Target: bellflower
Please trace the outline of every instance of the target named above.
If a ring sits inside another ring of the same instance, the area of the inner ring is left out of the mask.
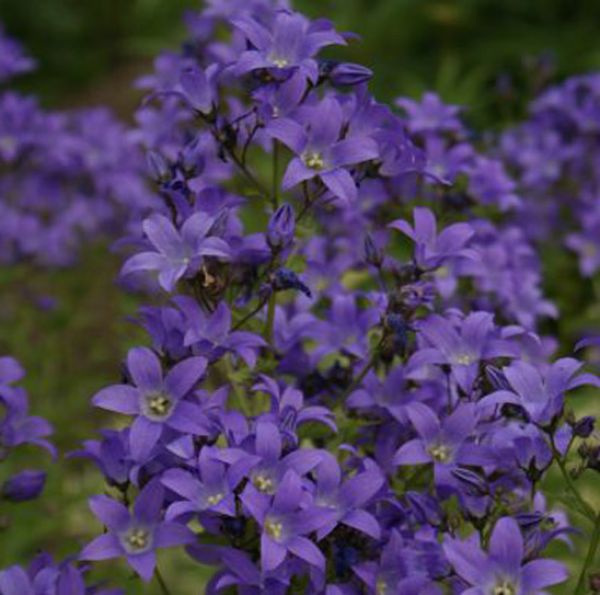
[[[493,392],[482,399],[478,404],[481,409],[488,409],[492,406],[503,403],[513,403],[523,407],[535,423],[544,425],[550,423],[561,411],[564,405],[564,393],[580,386],[587,385],[600,386],[600,380],[597,376],[587,373],[578,373],[583,364],[572,358],[561,358],[552,364],[545,373],[541,373],[539,369],[526,361],[515,361],[502,371],[509,385],[508,390],[501,390]]]
[[[330,511],[324,510],[311,505],[303,505],[304,495],[300,478],[294,471],[288,471],[277,488],[271,505],[265,505],[265,500],[253,498],[248,492],[242,497],[244,505],[261,526],[261,565],[264,572],[269,572],[278,568],[284,561],[288,555],[296,556],[320,573],[324,573],[326,560],[318,547],[307,535],[322,528],[333,516]]]
[[[345,202],[354,201],[358,195],[355,181],[346,167],[364,162],[378,157],[378,150],[375,141],[367,137],[356,135],[341,138],[344,121],[342,108],[336,98],[328,96],[316,105],[304,108],[298,115],[299,121],[281,118],[271,123],[270,133],[292,150],[295,155],[288,165],[282,181],[284,191],[303,182],[318,178],[334,196]]]
[[[202,213],[195,213],[184,222],[179,232],[165,216],[155,215],[145,220],[143,224],[144,231],[155,250],[142,252],[133,256],[126,261],[121,272],[123,276],[142,271],[158,271],[158,277],[161,287],[166,291],[171,291],[182,277],[196,273],[201,266],[205,257],[213,257],[226,260],[230,257],[230,250],[228,245],[223,239],[209,235],[216,220]]]
[[[425,344],[431,346],[418,350],[411,360],[411,366],[416,367],[426,364],[448,365],[459,386],[469,394],[479,373],[479,366],[482,361],[503,357],[515,357],[519,354],[517,347],[501,337],[493,322],[493,316],[487,312],[473,312],[464,319],[457,330],[451,322],[439,315],[433,314],[419,324],[418,331],[419,337],[423,339]]]
[[[482,551],[477,534],[465,541],[448,538],[444,544],[444,550],[456,573],[471,586],[464,592],[480,595],[491,593],[506,595],[541,595],[546,587],[561,583],[568,577],[564,565],[552,560],[535,560],[523,563],[524,551],[523,538],[517,522],[509,517],[504,517],[497,521],[491,536],[488,552]]]
[[[233,66],[233,71],[238,75],[264,69],[277,79],[286,79],[297,69],[313,83],[317,82],[319,71],[318,65],[314,57],[317,52],[328,45],[345,44],[344,38],[333,30],[332,26],[327,21],[323,20],[312,23],[301,14],[281,11],[276,14],[271,27],[267,28],[252,17],[241,17],[233,20],[234,26],[241,31],[250,45],[250,49],[243,52]]]
[[[450,473],[455,466],[466,465],[482,466],[494,463],[494,459],[486,448],[470,440],[477,423],[475,406],[471,404],[460,405],[446,418],[441,422],[437,415],[427,406],[421,403],[415,403],[408,408],[408,416],[419,437],[411,440],[400,446],[393,459],[394,465],[408,465],[433,463],[436,483],[445,486],[454,484]]]
[[[92,400],[97,407],[124,414],[137,416],[131,427],[129,438],[132,455],[137,460],[145,461],[167,427],[182,432],[190,432],[197,435],[204,435],[206,431],[202,414],[198,406],[184,398],[204,375],[207,362],[203,357],[193,357],[185,359],[172,368],[164,377],[159,359],[151,350],[141,347],[130,350],[127,360],[127,367],[134,385],[119,384],[110,386],[98,392]]]
[[[433,269],[443,265],[447,260],[461,257],[474,258],[473,252],[468,249],[467,245],[474,233],[473,229],[466,223],[458,223],[448,226],[438,234],[435,217],[431,211],[426,208],[418,207],[413,210],[414,222],[414,227],[404,220],[393,221],[389,226],[407,235],[415,244],[415,250],[414,259],[416,264],[424,270]]]
[[[196,537],[188,528],[178,523],[161,520],[161,510],[165,490],[157,482],[151,482],[144,487],[137,497],[132,512],[119,502],[106,496],[96,496],[90,499],[90,507],[96,516],[107,528],[107,532],[96,538],[84,547],[80,555],[80,559],[93,561],[110,559],[117,557],[125,557],[129,565],[147,582],[152,578],[156,565],[156,549],[172,547],[193,543]]]

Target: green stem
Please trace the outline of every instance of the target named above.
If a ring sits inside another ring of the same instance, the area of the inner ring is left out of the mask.
[[[556,447],[553,438],[551,438],[551,447],[556,461],[566,483],[568,489],[576,500],[580,512],[594,522],[596,515],[592,506],[589,505],[581,495],[568,471],[560,453]]]
[[[236,323],[230,330],[235,331],[242,327],[260,311],[264,307],[268,300],[266,299],[261,299],[255,308],[253,309]]]
[[[600,541],[600,513],[597,513],[595,521],[592,536],[589,545],[588,550],[578,581],[575,591],[575,595],[585,595],[587,587],[586,584],[587,575],[593,564]]]
[[[377,358],[379,354],[376,352],[365,365],[350,385],[344,392],[341,400],[345,401],[346,397],[349,395],[357,388],[368,373],[374,366],[376,362]]]
[[[155,576],[159,585],[163,595],[171,595],[171,592],[168,587],[158,567],[158,565],[155,569]]]
[[[261,194],[267,196],[268,194],[267,190],[263,185],[237,156],[234,151],[229,150],[228,153],[231,158],[240,170],[245,176],[254,186],[257,191]]]
[[[234,379],[234,369],[228,357],[227,356],[222,358],[224,370],[232,389],[235,399],[240,411],[246,416],[251,416],[250,405],[245,397],[238,384]]]

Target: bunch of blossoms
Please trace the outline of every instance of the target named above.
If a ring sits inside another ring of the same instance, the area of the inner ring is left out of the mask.
[[[35,63],[23,50],[20,44],[11,38],[7,36],[2,25],[0,23],[0,84],[16,75],[31,71],[34,67]]]
[[[600,141],[600,74],[572,77],[562,84],[546,91],[530,105],[530,119],[504,133],[501,138],[500,151],[506,163],[514,172],[521,192],[530,199],[525,203],[519,221],[529,238],[539,242],[558,240],[578,255],[581,275],[588,277],[594,275],[600,268],[600,202],[598,194],[598,165]]]
[[[53,432],[50,424],[42,418],[28,415],[28,398],[25,389],[17,385],[24,377],[24,372],[21,366],[13,357],[0,357],[0,410],[1,414],[0,423],[0,461],[4,462],[16,448],[23,445],[30,444],[44,448],[54,456],[55,452],[53,446],[45,439]],[[3,472],[0,487],[0,501],[23,502],[37,498],[43,490],[46,478],[46,473],[38,470],[25,470],[8,477]]]
[[[459,107],[445,104],[434,93],[426,93],[420,102],[400,97],[395,103],[404,110],[404,121],[414,143],[423,148],[427,161],[423,176],[404,190],[418,197],[425,195],[447,216],[460,216],[468,219],[474,234],[468,246],[478,252],[478,258],[456,263],[454,268],[441,267],[435,272],[438,289],[446,299],[453,293],[460,278],[470,278],[477,288],[476,296],[466,296],[471,302],[463,305],[497,312],[505,321],[515,321],[527,329],[535,330],[540,319],[557,316],[556,307],[544,297],[541,287],[541,268],[533,243],[521,226],[520,217],[528,200],[521,199],[516,193],[517,184],[508,174],[501,160],[478,151],[474,143],[474,134],[467,129],[461,120]]]
[[[368,95],[366,67],[321,58],[323,48],[348,42],[327,20],[313,20],[269,2],[215,2],[190,20],[195,38],[182,54],[159,58],[157,73],[141,82],[153,90],[139,117],[139,136],[152,150],[148,159],[164,204],[142,222],[143,236],[121,270],[123,282],[134,287],[151,283],[168,298],[141,309],[139,321],[148,331],[151,346],[137,346],[128,352],[121,381],[98,391],[92,403],[131,420],[122,430],[105,430],[99,439],[87,441],[79,454],[93,460],[105,476],[109,493],[92,497],[89,506],[105,529],[79,553],[83,563],[123,557],[144,581],[155,577],[165,594],[170,589],[157,569],[156,551],[179,546],[197,563],[216,567],[206,593],[436,594],[445,592],[504,595],[532,595],[568,578],[564,566],[542,556],[549,542],[568,539],[569,526],[562,512],[548,509],[538,485],[552,464],[561,469],[578,513],[594,521],[595,531],[576,591],[583,594],[599,532],[598,513],[581,495],[566,463],[572,448],[593,431],[594,419],[566,419],[565,398],[579,386],[600,384],[574,357],[547,362],[543,343],[531,327],[544,308],[534,309],[529,320],[490,278],[528,263],[527,282],[537,289],[536,257],[526,242],[519,258],[496,263],[493,255],[514,241],[510,228],[497,228],[485,217],[517,206],[511,183],[498,162],[479,157],[465,140],[456,112],[428,95],[420,106],[403,102],[408,115],[400,116]],[[463,178],[476,205],[456,212],[447,185],[453,183],[458,194]],[[598,472],[598,448],[588,443],[578,472]],[[447,159],[460,161],[456,177],[438,166]]]
[[[81,244],[103,238],[113,239],[120,236],[153,207],[155,198],[148,188],[144,178],[144,160],[128,130],[103,108],[66,112],[50,112],[42,109],[34,98],[6,90],[0,93],[0,207],[2,211],[0,222],[0,259],[4,264],[26,261],[45,266],[64,266],[76,259]],[[32,62],[19,53],[11,41],[0,37],[0,83],[10,76],[32,68]]]

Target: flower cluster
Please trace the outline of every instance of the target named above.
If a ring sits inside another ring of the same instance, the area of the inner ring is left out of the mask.
[[[530,119],[504,133],[501,139],[501,152],[508,166],[514,170],[520,189],[529,199],[523,206],[521,226],[531,238],[537,241],[560,238],[562,243],[577,254],[582,275],[591,276],[600,269],[600,210],[598,196],[598,173],[597,169],[599,132],[598,117],[600,106],[600,78],[598,74],[572,77],[561,85],[547,90],[532,103]]]
[[[25,52],[18,42],[6,35],[0,23],[0,84],[17,75],[25,73],[32,70],[35,66],[35,62]]]
[[[555,313],[541,292],[538,260],[526,234],[508,218],[523,202],[500,160],[477,153],[456,109],[428,93],[421,102],[399,100],[400,114],[377,102],[365,88],[371,73],[363,67],[320,58],[323,47],[349,43],[325,20],[311,21],[290,9],[264,2],[244,3],[244,10],[232,11],[229,3],[216,2],[191,20],[193,38],[182,55],[161,55],[155,74],[140,81],[152,93],[138,115],[139,129],[164,206],[142,222],[144,239],[123,266],[122,277],[132,288],[153,285],[168,294],[169,303],[141,308],[140,321],[150,335],[152,348],[136,347],[128,353],[124,381],[101,390],[93,398],[94,405],[130,417],[130,426],[87,443],[82,454],[97,462],[114,494],[91,498],[90,507],[108,531],[83,548],[82,560],[122,557],[147,581],[153,576],[157,549],[182,545],[193,560],[217,567],[206,592],[285,593],[295,589],[327,594],[479,592],[532,594],[566,579],[566,570],[557,562],[540,559],[546,546],[569,530],[561,513],[547,509],[536,486],[554,460],[562,463],[577,434],[564,418],[566,394],[584,384],[600,385],[573,357],[548,362],[546,343],[534,333],[538,319]],[[225,28],[230,39],[212,34]]]
[[[288,593],[437,595],[443,593],[534,595],[568,579],[564,565],[544,557],[545,548],[556,540],[568,541],[571,529],[563,512],[548,507],[538,485],[553,464],[560,468],[578,512],[598,524],[598,514],[576,489],[566,458],[579,443],[577,473],[598,472],[600,449],[590,441],[595,419],[567,416],[566,399],[582,385],[600,387],[600,380],[572,356],[551,361],[552,341],[535,333],[539,320],[556,312],[542,293],[539,264],[531,237],[517,221],[527,202],[499,159],[478,152],[456,108],[428,93],[419,101],[399,99],[396,110],[378,102],[367,90],[371,72],[362,66],[323,58],[325,48],[353,41],[325,19],[311,21],[282,2],[213,0],[202,13],[188,17],[192,38],[181,54],[165,54],[157,60],[155,73],[138,82],[150,94],[137,116],[136,140],[148,148],[148,162],[162,203],[129,230],[136,240],[121,269],[121,279],[130,289],[152,289],[159,299],[140,309],[138,322],[148,332],[148,345],[130,349],[118,381],[94,394],[93,404],[129,421],[86,442],[78,455],[93,460],[106,479],[107,493],[90,498],[90,508],[105,530],[80,550],[79,565],[122,557],[145,582],[158,575],[156,550],[181,546],[193,562],[215,567],[205,593]],[[79,567],[50,565],[54,582]],[[31,574],[15,567],[9,580],[30,580]]]
[[[44,448],[53,456],[56,454],[54,448],[46,438],[52,433],[52,429],[48,422],[42,418],[28,415],[28,398],[25,389],[15,384],[24,378],[24,371],[18,362],[12,357],[0,357],[0,403],[2,414],[0,421],[0,461],[5,461],[14,449],[22,445],[30,444]],[[21,502],[37,498],[44,488],[47,473],[37,470],[24,470],[8,478],[4,477],[0,489],[0,499],[16,502]]]
[[[39,106],[35,98],[7,90],[0,93],[0,207],[3,213],[0,223],[0,261],[6,264],[25,260],[43,266],[63,266],[71,263],[76,257],[81,244],[104,237],[114,239],[123,235],[130,225],[151,209],[155,199],[145,183],[143,158],[129,132],[104,108],[65,112],[46,111]],[[33,63],[19,53],[10,41],[0,36],[0,79],[34,67]]]

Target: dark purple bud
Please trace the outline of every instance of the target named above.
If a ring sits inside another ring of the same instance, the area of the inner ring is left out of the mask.
[[[417,520],[418,522],[435,526],[440,524],[441,520],[441,511],[435,499],[428,495],[412,491],[406,492],[406,499],[411,511]]]
[[[313,296],[309,288],[300,279],[296,273],[286,268],[280,268],[275,273],[273,283],[273,288],[277,291],[281,291],[289,289],[298,290],[305,294],[309,298]]]
[[[511,387],[508,381],[502,371],[498,368],[494,366],[490,365],[485,367],[485,373],[490,383],[494,389],[499,390],[506,390],[510,391]]]
[[[320,71],[320,75],[322,79],[328,79],[333,85],[342,86],[352,86],[361,84],[367,82],[372,78],[373,74],[371,70],[359,64],[341,62],[325,59],[320,61],[319,65]]]
[[[591,435],[594,430],[595,426],[595,417],[591,416],[586,416],[576,421],[573,425],[573,433],[577,436],[583,438],[587,438]]]
[[[386,321],[387,326],[391,331],[394,350],[396,353],[403,354],[405,352],[408,340],[408,334],[409,326],[405,319],[402,315],[392,313],[387,316]]]
[[[364,241],[364,245],[365,259],[367,263],[372,265],[377,268],[381,267],[383,260],[383,255],[376,245],[371,235],[367,234]]]
[[[288,204],[284,202],[272,215],[268,225],[267,234],[267,241],[270,247],[274,251],[280,251],[289,247],[293,241],[295,230],[295,217],[293,208]]]
[[[2,486],[2,497],[7,500],[14,502],[21,502],[35,499],[40,495],[44,487],[46,479],[46,473],[41,471],[29,470],[25,470],[8,479]]]
[[[458,467],[450,472],[472,496],[481,496],[488,493],[488,488],[483,478],[476,473],[470,470]]]
[[[360,556],[358,550],[350,545],[342,542],[336,542],[333,551],[333,559],[336,576],[340,578],[344,578],[350,573],[352,569],[360,560]]]
[[[204,159],[197,139],[186,145],[180,154],[179,161],[179,165],[183,173],[188,177],[197,176],[204,168]]]
[[[172,179],[172,174],[167,162],[160,154],[150,150],[147,155],[147,162],[150,173],[154,180],[159,183],[166,183]]]

